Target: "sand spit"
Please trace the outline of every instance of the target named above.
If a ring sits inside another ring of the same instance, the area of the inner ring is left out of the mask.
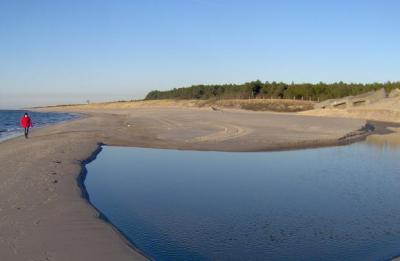
[[[0,242],[0,260],[66,260],[146,260],[142,256],[133,250],[115,230],[104,221],[98,218],[98,214],[86,201],[81,199],[81,191],[77,184],[77,177],[81,171],[81,160],[87,158],[98,148],[93,139],[92,133],[83,131],[63,131],[64,124],[34,131],[30,140],[19,138],[0,143],[0,160],[1,164],[0,175]]]
[[[145,258],[127,243],[113,227],[98,217],[98,212],[82,199],[80,189],[76,184],[82,169],[82,164],[95,153],[101,143],[109,145],[204,150],[233,151],[260,151],[312,147],[347,143],[365,134],[351,135],[343,140],[348,134],[361,129],[366,124],[366,120],[315,117],[261,112],[227,111],[217,111],[205,109],[157,108],[146,108],[110,110],[85,110],[69,108],[73,111],[84,112],[88,117],[32,131],[31,139],[17,138],[0,143],[0,213],[0,260],[141,260]]]

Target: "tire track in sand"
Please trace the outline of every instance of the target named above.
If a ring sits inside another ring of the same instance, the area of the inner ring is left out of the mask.
[[[214,126],[220,129],[220,131],[214,132],[207,135],[195,137],[194,138],[185,140],[185,142],[191,143],[210,142],[210,141],[214,142],[218,142],[233,139],[247,135],[253,131],[249,128],[245,128],[237,125],[227,124],[223,124],[225,125],[220,125]]]

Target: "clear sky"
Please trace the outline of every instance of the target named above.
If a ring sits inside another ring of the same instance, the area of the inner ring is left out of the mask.
[[[144,0],[140,1],[130,0],[36,0],[0,0],[0,108],[11,108],[38,105],[84,102],[88,99],[92,101],[140,99],[144,97],[147,92],[154,89],[167,89],[203,83],[239,83],[254,80],[296,82],[340,81],[353,82],[395,81],[400,80],[400,1],[336,0],[283,1],[229,0]]]

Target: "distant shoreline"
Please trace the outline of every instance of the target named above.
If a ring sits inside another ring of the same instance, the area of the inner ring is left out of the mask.
[[[5,131],[1,132],[1,124],[0,127],[0,131],[2,135],[0,135],[0,143],[10,139],[12,139],[23,135],[23,129],[20,128],[19,124],[19,117],[15,119],[18,121],[18,122],[14,123],[18,126],[4,126],[7,127]],[[64,112],[56,112],[71,116],[71,118],[61,119],[57,122],[50,122],[37,124],[37,121],[34,122],[34,128],[35,129],[31,128],[31,131],[40,129],[49,126],[81,118],[83,115],[79,113],[68,112],[62,113]],[[21,116],[24,112],[32,113],[31,112],[35,113],[39,113],[38,112],[31,109],[27,109],[23,110],[19,109],[17,110],[0,110],[0,111],[13,112],[21,112]],[[14,128],[18,128],[17,129],[10,131],[9,130],[10,127]],[[41,121],[43,120],[42,118]]]
[[[277,99],[222,99],[218,100],[214,99],[208,100],[178,100],[168,99],[166,100],[149,100],[127,101],[104,102],[85,104],[71,104],[40,107],[35,107],[34,109],[43,110],[74,110],[81,109],[85,110],[90,109],[119,109],[151,107],[175,107],[198,108],[209,108],[214,110],[231,109],[239,109],[253,111],[293,112],[299,112],[313,109],[315,102],[311,101],[303,100]]]

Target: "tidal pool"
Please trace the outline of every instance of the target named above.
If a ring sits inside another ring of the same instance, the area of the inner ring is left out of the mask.
[[[86,165],[88,171],[84,181],[90,202],[138,248],[151,258],[158,260],[384,260],[400,254],[400,150],[373,146],[366,143],[359,143],[348,146],[278,152],[236,153],[186,151],[104,146],[97,159]]]

